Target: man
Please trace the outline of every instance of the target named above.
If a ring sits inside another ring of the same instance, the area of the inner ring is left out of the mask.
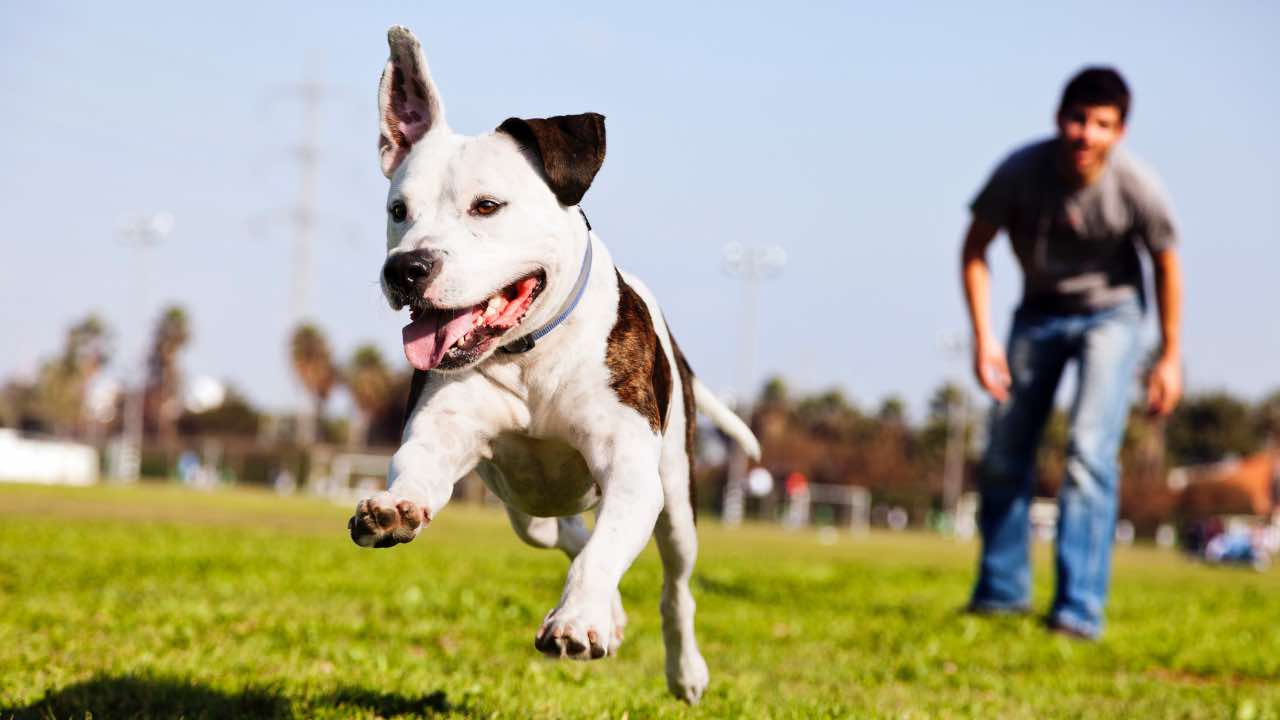
[[[1080,638],[1095,639],[1102,630],[1117,509],[1118,455],[1141,357],[1142,316],[1146,308],[1139,251],[1144,248],[1152,258],[1163,343],[1147,380],[1146,403],[1149,413],[1161,417],[1172,411],[1181,394],[1179,327],[1181,284],[1175,231],[1167,201],[1153,174],[1117,146],[1125,132],[1131,94],[1120,74],[1109,68],[1086,68],[1067,84],[1057,113],[1057,136],[1019,149],[1002,162],[971,205],[972,220],[965,237],[962,256],[963,283],[974,334],[973,369],[981,386],[995,399],[988,446],[980,470],[982,552],[978,577],[969,608],[976,613],[1027,612],[1030,598],[1029,513],[1037,447],[1065,366],[1074,360],[1079,378],[1071,410],[1065,475],[1060,492],[1056,556],[1057,590],[1046,621],[1052,630]],[[985,250],[999,230],[1007,232],[1024,276],[1023,298],[1013,317],[1007,354],[993,333],[990,318],[990,282]]]

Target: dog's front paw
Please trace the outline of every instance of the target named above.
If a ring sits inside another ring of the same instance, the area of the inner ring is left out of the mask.
[[[608,599],[598,602],[578,602],[568,598],[547,615],[535,638],[535,647],[544,654],[553,657],[567,657],[580,660],[597,659],[616,652],[621,638],[621,628],[615,624],[613,603]]]
[[[387,491],[358,502],[355,515],[349,520],[348,526],[352,540],[362,547],[384,548],[412,541],[430,520],[423,507],[413,501],[405,499],[396,500]]]

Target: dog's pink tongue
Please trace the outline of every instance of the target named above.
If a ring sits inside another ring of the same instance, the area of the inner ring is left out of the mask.
[[[464,308],[459,310],[428,313],[404,327],[402,333],[406,357],[412,366],[419,370],[429,371],[438,365],[449,348],[472,328],[474,308]]]

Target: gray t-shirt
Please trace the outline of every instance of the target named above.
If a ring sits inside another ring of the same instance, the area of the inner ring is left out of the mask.
[[[1012,153],[998,167],[970,206],[974,217],[1006,230],[1024,275],[1023,309],[1055,313],[1080,313],[1109,308],[1135,298],[1143,302],[1143,280],[1138,248],[1139,244],[1153,254],[1172,247],[1178,240],[1167,198],[1155,175],[1121,148],[1114,148],[1101,175],[1090,185],[1073,190],[1061,180],[1056,167],[1057,138],[1029,144]]]

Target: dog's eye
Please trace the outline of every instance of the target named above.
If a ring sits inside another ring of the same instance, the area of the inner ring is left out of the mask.
[[[505,204],[490,198],[478,198],[471,204],[470,212],[472,215],[485,216],[491,215],[500,209]]]
[[[403,222],[407,216],[407,208],[405,204],[402,200],[397,200],[392,203],[388,209],[388,211],[393,221],[397,223]]]

